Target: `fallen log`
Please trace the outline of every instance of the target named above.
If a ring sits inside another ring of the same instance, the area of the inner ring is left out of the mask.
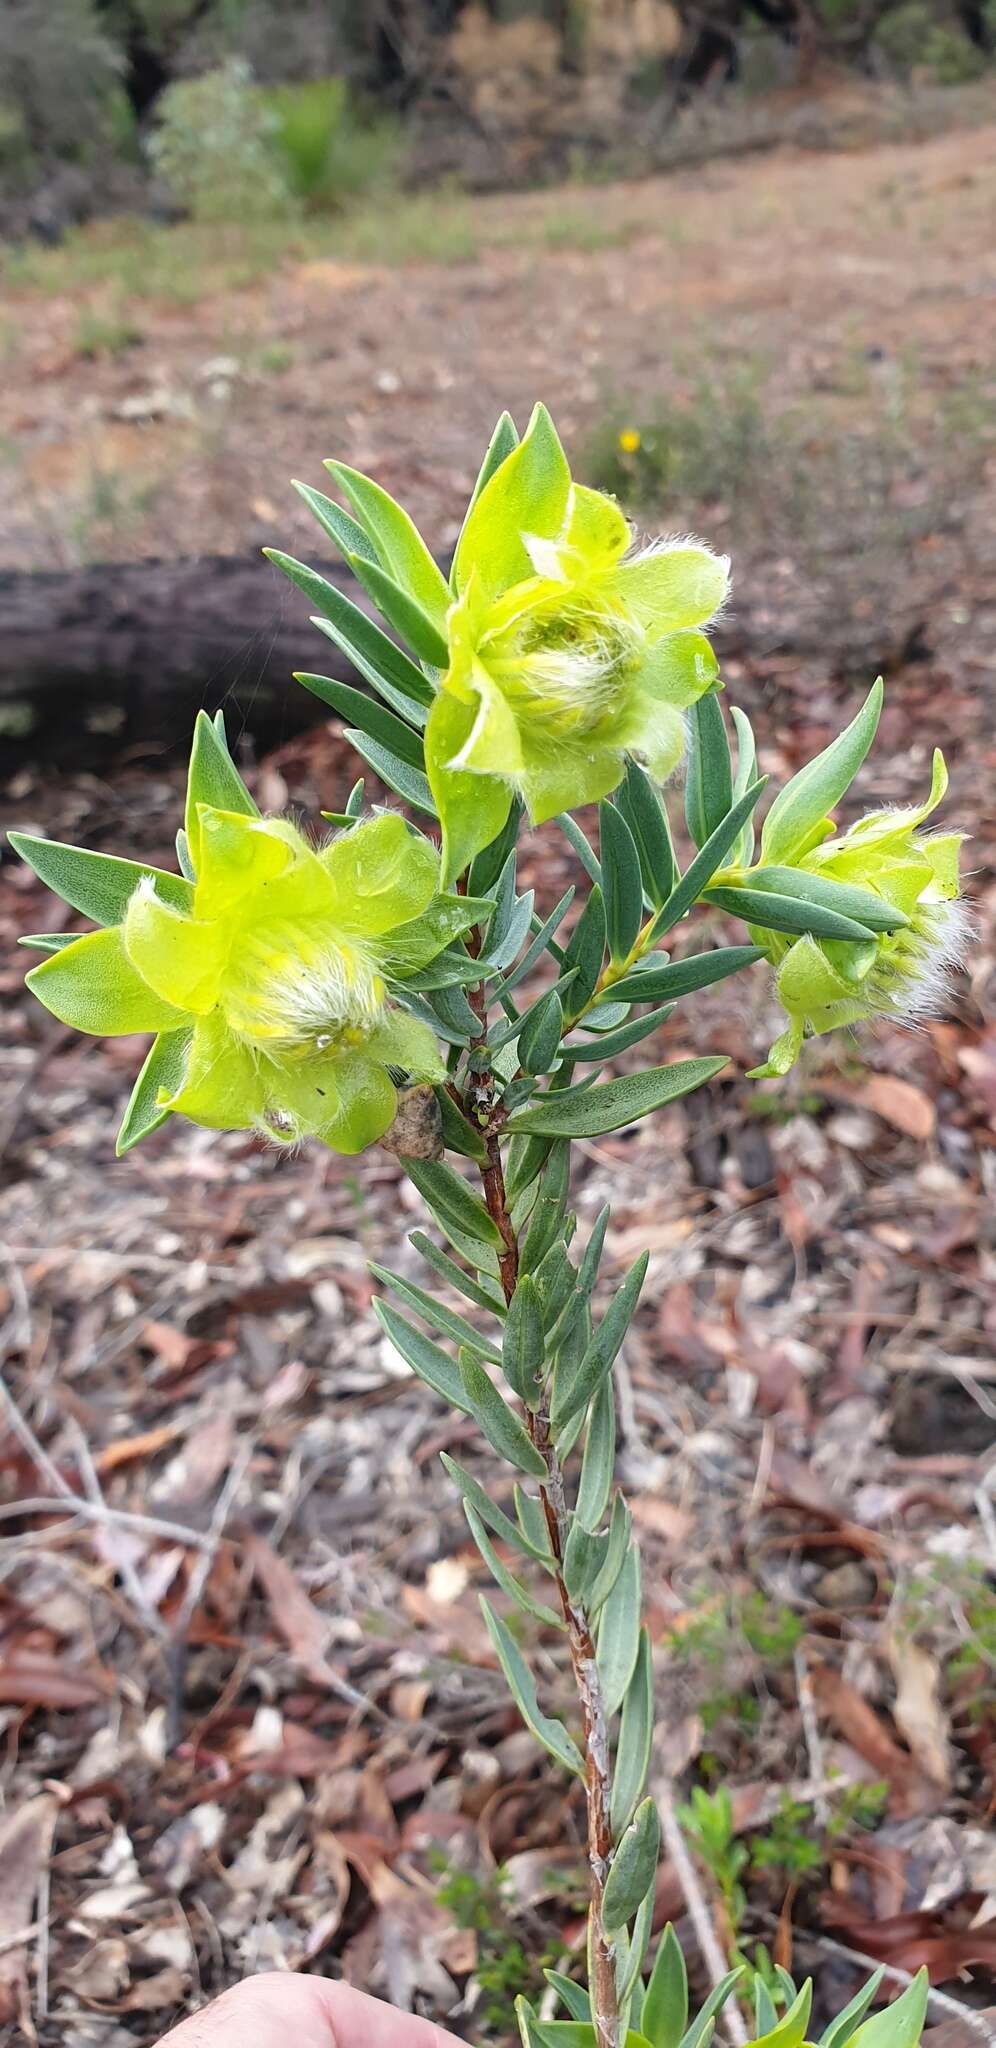
[[[327,717],[320,702],[293,682],[295,669],[349,678],[349,665],[309,622],[307,601],[270,562],[255,554],[100,564],[73,572],[0,570],[0,772],[40,760],[86,767],[132,747],[151,753],[185,751],[195,710],[229,707],[235,724],[262,752]],[[753,610],[741,600],[714,634],[721,656],[744,655],[757,675],[775,678],[789,662],[815,662],[824,675],[865,677],[926,654],[919,613],[869,623],[813,593],[786,615],[765,605]],[[316,564],[327,578],[361,604],[364,596],[342,563]]]

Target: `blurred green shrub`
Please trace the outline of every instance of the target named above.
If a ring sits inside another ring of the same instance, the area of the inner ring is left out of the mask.
[[[250,68],[241,58],[233,58],[199,77],[180,80],[167,87],[157,103],[158,121],[147,145],[151,160],[177,200],[197,222],[207,222],[266,217],[290,210],[291,192],[273,147],[275,116],[255,86]]]
[[[350,198],[390,184],[396,174],[400,150],[399,124],[387,116],[367,116],[353,103],[345,78],[335,76],[260,90],[259,95],[287,187],[299,202],[314,210],[336,209]]]
[[[880,20],[875,31],[873,47],[891,69],[906,76],[920,67],[930,74],[936,83],[947,85],[967,83],[981,76],[986,68],[986,54],[955,21],[938,22],[936,8],[927,0],[904,0]]]
[[[104,150],[119,154],[134,146],[134,124],[121,81],[121,60],[112,40],[106,35],[94,0],[45,0],[45,5],[28,5],[22,0],[0,0],[0,176],[8,190],[26,190],[58,162],[88,165]]]
[[[585,481],[642,508],[665,509],[671,497],[702,503],[720,499],[730,504],[755,489],[759,477],[767,476],[773,466],[771,435],[762,401],[758,366],[748,363],[735,372],[720,391],[710,379],[698,381],[684,402],[659,401],[650,416],[633,417],[616,407],[604,418],[589,441],[584,468]]]

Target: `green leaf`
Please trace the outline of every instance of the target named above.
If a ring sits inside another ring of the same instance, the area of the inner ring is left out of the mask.
[[[728,887],[724,885],[710,888],[704,892],[703,900],[747,922],[753,927],[793,934],[851,941],[867,939],[872,935],[864,925],[814,902],[754,887]]]
[[[465,1516],[481,1556],[496,1582],[521,1610],[544,1625],[562,1630],[565,1626],[563,1617],[546,1604],[536,1598],[520,1582],[502,1561],[490,1540],[481,1518],[466,1498],[463,1503]]]
[[[653,1680],[650,1638],[647,1629],[642,1629],[637,1660],[623,1706],[616,1755],[610,1805],[610,1816],[614,1834],[618,1837],[626,1826],[643,1791],[649,1764],[653,1725]]]
[[[584,832],[569,812],[557,813],[554,820],[572,848],[590,880],[599,885],[603,882],[601,864]]]
[[[621,2012],[637,2024],[642,2012],[642,1985],[640,1978],[650,1939],[654,1906],[654,1891],[651,1887],[638,1910],[631,1935],[622,1930],[616,1936],[618,1992]],[[645,2035],[628,2028],[626,2035],[627,2048],[631,2048],[634,2041],[645,2043]]]
[[[131,896],[142,879],[151,876],[163,901],[189,912],[194,895],[190,884],[184,877],[144,864],[13,831],[8,834],[9,843],[48,888],[97,925],[108,927],[122,922]],[[76,933],[53,935],[66,945],[81,935]]]
[[[641,2024],[653,2048],[678,2048],[687,2024],[688,2010],[688,1994],[687,1973],[683,1951],[669,1920],[660,1938],[653,1968],[646,1992]]]
[[[615,1402],[611,1378],[604,1382],[592,1406],[588,1426],[576,1504],[576,1512],[579,1522],[592,1532],[598,1527],[609,1501],[613,1481],[616,1437]]]
[[[577,1373],[569,1384],[562,1386],[558,1377],[555,1387],[550,1419],[553,1432],[557,1435],[579,1410],[586,1407],[610,1372],[633,1317],[649,1261],[649,1253],[643,1253],[633,1264],[595,1332]]]
[[[440,1113],[442,1137],[445,1148],[470,1158],[480,1165],[487,1164],[487,1150],[480,1133],[461,1112],[445,1086],[439,1085],[434,1090]]]
[[[414,662],[363,611],[332,584],[308,566],[277,550],[263,549],[264,555],[300,588],[322,616],[314,621],[341,649],[367,682],[379,690],[385,681],[398,699],[409,699],[427,708],[435,696],[431,685]]]
[[[756,2048],[802,2048],[805,2041],[812,2002],[812,1981],[806,1981],[789,2011],[767,2032],[757,2037]]]
[[[590,1088],[583,1094],[565,1091],[544,1093],[509,1119],[509,1129],[567,1138],[595,1137],[620,1129],[704,1084],[727,1065],[725,1057],[687,1060],[629,1075]]]
[[[17,945],[26,949],[40,952],[46,955],[57,953],[74,943],[80,934],[75,931],[47,934],[31,934],[19,935],[16,941]]]
[[[488,1287],[483,1280],[479,1282],[466,1273],[420,1230],[410,1232],[409,1241],[427,1262],[440,1276],[477,1306],[501,1317],[505,1311],[504,1297],[499,1285]]]
[[[647,966],[638,974],[628,975],[612,986],[612,995],[633,1002],[674,1000],[724,979],[754,963],[762,957],[761,949],[753,946],[716,947],[706,952],[689,955],[680,960],[653,965],[656,956],[648,955]]]
[[[586,1989],[557,1970],[546,1968],[544,1974],[546,1980],[558,1994],[572,2019],[583,2024],[590,2024],[591,2006],[590,1998]]]
[[[587,1300],[591,1294],[596,1280],[610,1217],[610,1207],[605,1203],[597,1216],[582,1258],[579,1270],[579,1288]]]
[[[137,1078],[117,1135],[115,1154],[120,1157],[167,1120],[171,1112],[160,1106],[159,1097],[162,1092],[171,1097],[176,1094],[182,1082],[193,1031],[192,1026],[157,1035]]]
[[[351,727],[363,731],[368,737],[412,767],[424,773],[424,753],[421,740],[411,728],[382,705],[351,686],[336,679],[295,671],[294,679],[347,720]]]
[[[524,1540],[531,1548],[534,1554],[549,1565],[552,1561],[550,1553],[550,1537],[542,1498],[527,1493],[516,1481],[513,1489],[517,1522]]]
[[[449,1354],[418,1330],[389,1303],[377,1297],[372,1304],[375,1315],[401,1357],[424,1383],[462,1413],[473,1415],[460,1370]]]
[[[584,1778],[584,1761],[574,1741],[561,1723],[543,1714],[538,1704],[534,1679],[507,1626],[482,1596],[481,1606],[487,1628],[501,1668],[524,1721],[539,1742],[563,1767]]]
[[[500,1363],[501,1353],[494,1343],[481,1336],[465,1318],[442,1304],[438,1298],[393,1272],[390,1268],[371,1261],[369,1269],[375,1278],[394,1292],[405,1305],[418,1313],[435,1329],[493,1363]]]
[[[532,1442],[525,1427],[505,1401],[478,1359],[466,1350],[460,1350],[460,1368],[465,1400],[487,1440],[501,1457],[531,1477],[543,1478],[546,1474],[545,1460]]]
[[[544,1565],[548,1569],[553,1567],[554,1560],[550,1551],[544,1523],[541,1524],[542,1544],[535,1543],[526,1531],[521,1529],[498,1507],[471,1473],[446,1453],[440,1453],[441,1462],[466,1503],[473,1509],[481,1521],[491,1528],[497,1536],[529,1558]]]
[[[292,479],[292,485],[307,505],[324,531],[343,554],[358,553],[370,560],[377,560],[377,552],[363,526],[334,501],[322,493],[296,479]]]
[[[563,1060],[571,1069],[578,1064],[604,1063],[656,1032],[673,1012],[673,1002],[634,1018],[617,1029],[591,1040],[568,1043],[562,1047]]]
[[[819,2048],[846,2048],[866,2014],[884,1977],[884,1966],[880,1966],[839,2015],[831,2021],[820,2038]]]
[[[406,1171],[432,1212],[441,1222],[451,1223],[463,1234],[477,1238],[480,1242],[497,1250],[502,1244],[500,1233],[482,1202],[458,1173],[446,1163],[405,1160]]]
[[[924,1967],[917,1974],[912,1984],[886,2009],[865,2022],[852,2037],[848,2048],[917,2048],[925,2022],[929,1992],[929,1977]]]
[[[512,1137],[509,1144],[505,1169],[506,1190],[509,1201],[515,1202],[538,1176],[552,1149],[552,1141],[525,1135]]]
[[[527,951],[508,975],[498,986],[495,992],[499,999],[504,999],[528,975],[543,951],[548,949],[555,953],[559,950],[550,947],[550,941],[559,927],[574,898],[575,890],[571,885],[548,918],[540,924]]]
[[[70,1027],[97,1036],[124,1036],[142,1033],[175,1032],[189,1025],[189,1017],[180,1009],[157,995],[138,973],[126,953],[120,926],[98,929],[74,938],[73,944],[46,957],[25,976],[25,985],[53,1015]]]
[[[449,586],[408,514],[379,484],[339,461],[329,460],[324,464],[340,486],[377,551],[384,568],[441,633],[445,632],[446,617],[450,602]],[[363,559],[366,550],[351,550]]]
[[[373,600],[382,615],[419,659],[438,669],[446,669],[449,659],[448,644],[439,622],[391,575],[379,565],[355,553],[347,553],[345,558],[357,579]]]
[[[641,1606],[641,1564],[638,1546],[628,1542],[628,1519],[622,1523],[623,1543],[623,1561],[602,1608],[598,1637],[598,1663],[603,1692],[606,1717],[611,1719],[623,1703],[635,1669],[639,1649]]]
[[[714,1988],[682,2037],[679,2048],[706,2048],[712,2029],[714,2017],[720,2010],[744,1972],[744,1965],[741,1964],[726,1974]]]
[[[606,1932],[610,1937],[633,1917],[655,1880],[660,1844],[660,1821],[655,1803],[649,1796],[639,1805],[632,1821],[623,1833],[612,1859],[604,1891],[602,1917]]]
[[[571,1160],[569,1144],[561,1143],[551,1148],[543,1173],[535,1204],[520,1250],[520,1270],[534,1273],[563,1229],[569,1193]]]
[[[258,807],[246,788],[216,727],[204,711],[197,713],[189,765],[184,825],[191,858],[196,871],[200,864],[201,828],[198,807],[203,805],[245,816],[259,817]]]
[[[769,2029],[777,2024],[778,2014],[762,1977],[759,1973],[755,1975],[753,1987],[754,2007],[754,2022],[759,2034],[764,2029]]]
[[[565,949],[564,966],[577,969],[569,1000],[565,1006],[565,1017],[568,1025],[576,1018],[594,993],[603,965],[606,937],[605,909],[601,888],[594,884]]]
[[[512,804],[502,827],[496,837],[475,856],[468,875],[468,891],[488,897],[494,895],[497,884],[504,874],[516,844],[523,814],[522,804],[517,798]]]
[[[750,720],[739,708],[731,706],[731,713],[737,736],[737,768],[733,786],[733,798],[736,803],[757,778],[756,746]],[[752,821],[748,821],[743,827],[735,849],[735,860],[738,865],[747,867],[753,856],[755,835]]]
[[[643,907],[643,883],[639,854],[632,834],[622,813],[610,803],[604,802],[599,806],[602,883],[605,902],[607,946],[612,963],[617,966],[628,958],[641,927]]]
[[[591,1616],[596,1618],[613,1591],[624,1565],[632,1532],[632,1516],[623,1496],[617,1491],[613,1501],[604,1559],[590,1594],[588,1604]]]
[[[563,1010],[557,989],[551,989],[538,1000],[529,1013],[518,1034],[518,1056],[521,1067],[527,1074],[540,1075],[549,1073],[557,1058],[563,1026]]]
[[[659,910],[667,900],[674,886],[676,866],[672,842],[665,809],[649,777],[635,762],[629,759],[624,782],[615,800],[629,827],[638,851],[644,892],[652,905]]]
[[[716,692],[710,692],[695,703],[688,714],[687,763],[685,789],[685,809],[689,833],[700,849],[727,817],[733,806],[732,772],[729,747],[721,705]]]
[[[882,708],[883,688],[881,677],[874,684],[859,713],[831,745],[799,771],[777,795],[763,824],[761,839],[761,858],[766,863],[789,863],[803,850],[849,787],[873,743]]]
[[[751,815],[765,786],[765,779],[759,779],[744,795],[710,837],[675,886],[670,896],[654,921],[651,934],[651,944],[655,942],[683,918],[705,889],[714,873],[721,867],[730,849],[737,839],[745,822]]]
[[[545,1328],[541,1301],[536,1281],[525,1272],[518,1282],[508,1307],[501,1357],[503,1372],[510,1386],[528,1406],[536,1407],[543,1388],[546,1353]]]
[[[887,902],[873,889],[860,885],[841,882],[797,868],[771,866],[753,870],[746,884],[751,890],[765,890],[799,899],[806,904],[813,904],[856,921],[870,932],[894,931],[908,925],[909,921],[902,911]]]
[[[585,1602],[589,1585],[597,1572],[606,1539],[590,1533],[576,1517],[571,1518],[563,1556],[563,1577],[568,1596],[573,1605],[580,1606]]]
[[[420,770],[404,760],[391,749],[385,747],[356,728],[345,729],[344,736],[387,786],[400,796],[406,804],[434,818],[438,815],[427,778]]]

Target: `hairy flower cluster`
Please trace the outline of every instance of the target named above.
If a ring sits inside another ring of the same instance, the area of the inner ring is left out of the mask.
[[[962,962],[971,919],[960,901],[959,861],[962,833],[924,833],[920,828],[942,800],[948,783],[942,754],[936,752],[930,795],[920,807],[872,812],[840,836],[827,838],[792,863],[800,874],[871,890],[895,915],[895,926],[855,941],[804,936],[797,938],[751,926],[751,936],[775,967],[777,992],[790,1021],[757,1074],[782,1075],[793,1065],[805,1037],[881,1016],[911,1023],[938,1010],[947,995],[952,969]]]
[[[243,811],[197,802],[188,805],[185,844],[194,880],[147,870],[128,893],[120,920],[60,947],[27,976],[34,994],[63,1022],[99,1035],[156,1032],[157,1041],[142,1077],[123,1129],[122,1149],[174,1112],[210,1128],[254,1128],[284,1143],[313,1135],[337,1151],[354,1153],[381,1137],[395,1118],[398,1076],[436,1083],[445,1073],[431,1027],[392,1000],[408,976],[423,967],[467,927],[475,911],[460,898],[440,896],[438,854],[396,814],[377,813],[318,849],[287,819],[257,816],[249,798]],[[24,839],[19,849],[41,869],[60,853],[99,865],[103,858]],[[112,873],[126,864],[107,860]]]

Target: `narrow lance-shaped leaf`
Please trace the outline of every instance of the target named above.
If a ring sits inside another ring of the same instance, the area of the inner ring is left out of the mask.
[[[358,729],[412,767],[424,773],[424,753],[422,743],[417,733],[394,713],[350,685],[332,678],[306,672],[295,672],[294,679],[347,720],[350,728]]]
[[[637,848],[625,818],[611,803],[603,802],[600,806],[600,860],[606,919],[606,938],[611,961],[617,965],[628,958],[642,924],[643,896],[642,873]]]
[[[600,885],[602,880],[601,864],[581,827],[569,812],[564,812],[557,815],[554,821],[561,830],[591,881]]]
[[[491,1640],[503,1672],[517,1706],[531,1732],[547,1751],[565,1768],[580,1777],[584,1777],[584,1762],[580,1752],[563,1724],[545,1715],[539,1707],[533,1677],[508,1628],[482,1596],[481,1607]]]
[[[430,1326],[494,1363],[500,1362],[501,1354],[497,1346],[478,1332],[466,1319],[440,1302],[438,1298],[378,1263],[372,1261],[369,1269],[372,1275],[399,1297],[405,1305],[424,1317]]]
[[[459,1363],[465,1398],[464,1405],[470,1409],[487,1440],[501,1457],[529,1476],[543,1478],[546,1471],[543,1456],[532,1442],[524,1425],[504,1400],[479,1359],[466,1350],[461,1350]]]
[[[465,1503],[472,1507],[478,1516],[502,1541],[519,1550],[521,1554],[550,1568],[554,1562],[548,1543],[544,1523],[539,1530],[543,1543],[535,1544],[526,1533],[506,1515],[469,1471],[446,1453],[440,1453],[440,1459],[449,1476],[457,1487]]]
[[[737,736],[737,768],[733,786],[733,801],[738,802],[745,792],[757,779],[756,745],[750,720],[738,707],[732,706],[731,713]],[[733,851],[734,861],[741,866],[748,866],[753,856],[755,834],[752,820],[748,820],[742,829]]]
[[[324,465],[340,486],[377,551],[385,570],[441,632],[444,628],[450,595],[445,579],[408,514],[378,483],[339,461],[330,460]],[[368,551],[354,548],[351,552],[366,560]]]
[[[869,2008],[884,1977],[884,1966],[880,1966],[838,2016],[831,2021],[820,2038],[818,2048],[847,2048]]]
[[[409,1241],[431,1267],[450,1285],[454,1287],[477,1306],[493,1314],[503,1316],[505,1311],[504,1296],[499,1285],[487,1282],[486,1277],[476,1279],[465,1272],[421,1231],[412,1231]]]
[[[764,822],[761,838],[761,856],[764,863],[790,863],[820,831],[824,819],[846,792],[872,745],[881,712],[884,685],[877,679],[857,716],[821,754],[803,767],[777,795]]]
[[[751,816],[765,786],[763,777],[753,784],[712,834],[676,885],[654,922],[651,934],[651,943],[655,942],[683,918],[707,886],[711,878],[722,865],[747,819]]]
[[[802,2048],[806,2038],[813,1993],[812,1981],[808,1980],[801,1988],[793,2005],[769,2031],[757,2037],[756,2048]]]
[[[541,1396],[544,1378],[545,1354],[545,1330],[541,1300],[535,1280],[527,1272],[519,1279],[508,1307],[501,1356],[503,1371],[511,1387],[528,1406],[536,1407]]]
[[[385,679],[396,694],[428,709],[433,697],[432,686],[419,668],[372,619],[330,582],[308,566],[277,550],[264,549],[263,554],[298,586],[321,615],[329,635],[342,650],[366,681],[378,690]]]
[[[572,1069],[575,1065],[597,1063],[601,1065],[658,1030],[672,1013],[674,1003],[667,1003],[661,1007],[634,1018],[614,1030],[587,1041],[573,1042],[562,1046],[562,1058]]]
[[[636,1666],[624,1702],[616,1754],[610,1804],[610,1816],[614,1834],[618,1836],[626,1826],[644,1789],[649,1762],[653,1724],[653,1686],[650,1638],[647,1629],[642,1629]]]
[[[518,1054],[520,1065],[527,1074],[540,1075],[549,1073],[556,1061],[563,1027],[563,1014],[560,997],[556,989],[551,989],[538,1001],[518,1035]]]
[[[143,1138],[162,1125],[171,1113],[160,1105],[160,1096],[173,1097],[181,1085],[192,1036],[191,1028],[181,1028],[174,1032],[158,1034],[136,1081],[118,1133],[115,1148],[117,1156],[122,1156]]]
[[[871,932],[892,931],[906,926],[910,921],[899,908],[890,904],[873,889],[858,884],[844,883],[800,869],[773,866],[754,869],[746,885],[752,890],[770,890],[782,896],[796,897],[806,904],[813,904],[853,919]]]
[[[641,1576],[639,1549],[634,1543],[626,1549],[621,1569],[602,1609],[598,1638],[598,1660],[606,1714],[609,1719],[618,1711],[626,1695],[635,1669],[640,1639]]]
[[[13,831],[8,834],[9,843],[46,886],[94,923],[107,927],[122,922],[131,896],[144,877],[152,876],[161,899],[185,911],[192,906],[192,890],[188,879],[144,864]],[[80,934],[58,935],[68,944]]]
[[[756,927],[793,934],[851,941],[867,939],[872,935],[866,926],[810,900],[802,901],[795,897],[753,887],[716,885],[704,892],[704,900]]]
[[[551,1425],[556,1433],[582,1408],[586,1407],[611,1369],[632,1320],[649,1261],[649,1253],[644,1253],[635,1261],[605,1314],[571,1385],[556,1389],[551,1410]]]
[[[649,1944],[654,1906],[654,1892],[652,1887],[646,1894],[637,1912],[632,1932],[628,1937],[624,1930],[616,1934],[616,1945],[619,1956],[618,1969],[618,1991],[621,2013],[630,2015],[626,2037],[626,2048],[631,2048],[634,2040],[646,2041],[641,2032],[634,2032],[638,2013],[642,2011],[642,1987],[639,1980]]]
[[[375,1315],[400,1356],[424,1383],[460,1412],[471,1415],[473,1410],[457,1365],[445,1351],[413,1326],[389,1303],[376,1298],[372,1304]]]
[[[714,692],[709,692],[693,705],[689,714],[685,792],[686,819],[692,840],[701,848],[727,817],[733,805],[733,792],[730,753],[720,700]]]
[[[563,1576],[569,1599],[576,1606],[580,1606],[586,1600],[588,1588],[596,1573],[606,1538],[591,1534],[575,1515],[570,1522],[563,1558]]]
[[[604,959],[606,930],[604,902],[600,886],[594,885],[591,890],[565,949],[565,966],[577,970],[565,1008],[568,1024],[579,1015],[594,992],[600,976]]]
[[[429,1162],[406,1160],[406,1171],[430,1209],[441,1221],[453,1224],[462,1234],[476,1237],[481,1243],[497,1248],[501,1245],[501,1234],[484,1205],[458,1173],[445,1162]]]
[[[660,1844],[660,1821],[654,1801],[648,1797],[639,1805],[632,1821],[625,1830],[613,1855],[603,1897],[603,1924],[610,1937],[631,1919],[654,1883]]]
[[[358,728],[346,728],[344,736],[380,778],[385,783],[410,806],[435,819],[438,815],[428,780],[421,770],[381,743]]]
[[[926,2015],[929,1992],[929,1980],[926,1968],[921,1968],[911,1985],[886,2009],[863,2023],[852,2038],[849,2048],[918,2048]]]
[[[223,736],[204,711],[197,713],[189,765],[184,826],[195,871],[200,866],[201,848],[201,827],[199,809],[202,805],[247,816],[259,817],[258,807],[246,788],[229,753]]]
[[[363,555],[369,560],[377,560],[377,551],[362,525],[332,499],[297,479],[292,479],[292,486],[299,494],[326,534],[344,554],[355,553]]]
[[[590,2024],[591,2006],[590,1997],[586,1989],[556,1969],[546,1968],[544,1972],[545,1979],[558,1994],[572,2019],[582,2024]]]
[[[682,2037],[679,2048],[706,2048],[713,2030],[714,2017],[721,2009],[744,1973],[744,1965],[741,1964],[727,1973],[714,1988]]]
[[[541,923],[526,953],[499,985],[496,992],[500,999],[509,995],[530,972],[544,950],[548,949],[549,943],[562,921],[574,898],[575,892],[573,884],[564,894],[549,917]]]
[[[488,1535],[483,1519],[466,1498],[463,1503],[465,1516],[481,1556],[496,1582],[521,1610],[545,1626],[564,1629],[563,1616],[531,1594],[528,1588],[520,1582],[502,1561]]]
[[[673,1001],[726,978],[755,963],[761,956],[760,948],[751,946],[716,947],[675,961],[660,960],[660,956],[648,955],[639,972],[628,975],[612,986],[612,997],[641,1002]]]
[[[612,1381],[610,1376],[603,1384],[591,1408],[576,1505],[576,1514],[580,1524],[593,1531],[598,1527],[609,1501],[613,1478],[616,1434],[615,1407]]]
[[[679,1061],[667,1067],[646,1070],[593,1086],[581,1095],[566,1091],[544,1094],[510,1117],[509,1128],[562,1137],[594,1137],[619,1129],[688,1093],[715,1076],[727,1063],[723,1057]]]
[[[630,829],[639,854],[644,891],[651,904],[658,909],[668,900],[674,885],[676,866],[666,811],[650,779],[636,763],[629,760],[624,783],[616,797],[616,802]]]
[[[688,1992],[687,1971],[683,1951],[669,1920],[660,1938],[652,1972],[645,1994],[641,2025],[653,2048],[678,2048],[686,2028],[688,2015]]]
[[[625,1564],[632,1528],[632,1518],[622,1494],[617,1492],[613,1504],[604,1559],[589,1596],[588,1606],[590,1615],[595,1618],[612,1593]]]

